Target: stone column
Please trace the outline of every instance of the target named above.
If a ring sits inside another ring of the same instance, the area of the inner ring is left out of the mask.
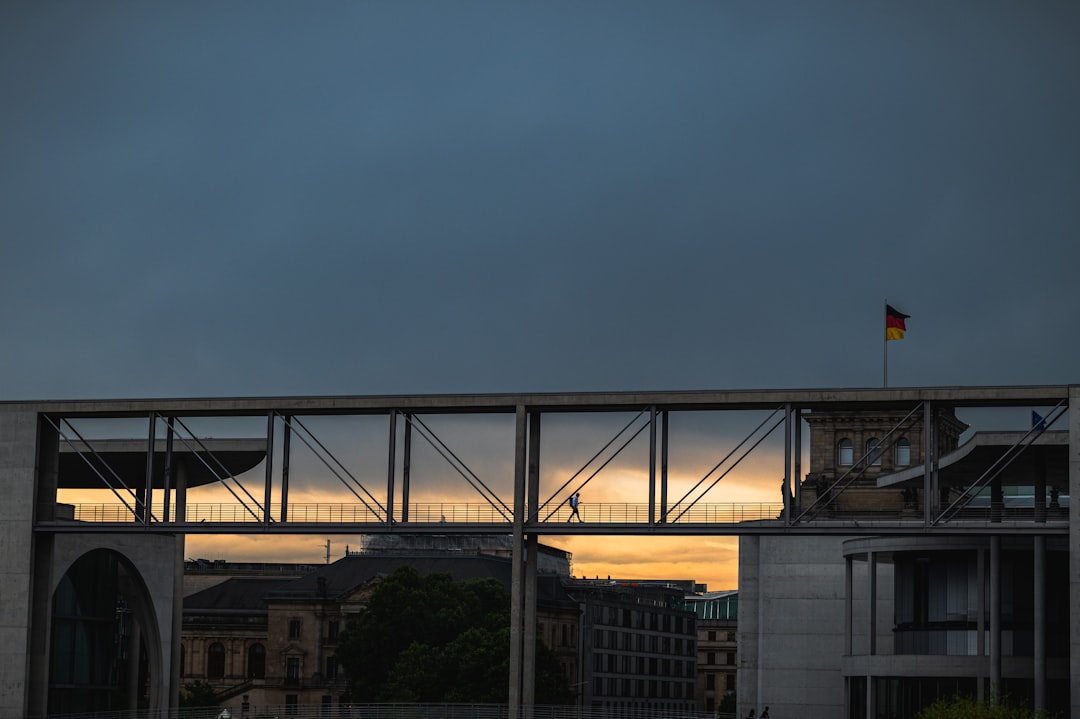
[[[1080,613],[1080,385],[1072,385],[1069,389],[1069,450],[1068,483],[1070,499],[1069,516],[1069,573],[1070,615],[1075,619]],[[1070,621],[1070,690],[1071,716],[1080,717],[1080,621]]]

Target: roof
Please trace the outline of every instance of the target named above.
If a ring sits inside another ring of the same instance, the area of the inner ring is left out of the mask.
[[[407,554],[396,552],[384,555],[372,554],[350,555],[299,578],[233,578],[191,595],[184,600],[185,611],[211,611],[226,610],[265,611],[268,602],[309,602],[322,596],[333,600],[344,597],[378,577],[389,575],[402,566],[410,566],[422,575],[440,573],[449,575],[456,581],[490,578],[497,580],[509,594],[511,589],[512,575],[510,559],[491,555],[440,553]],[[537,601],[547,606],[573,603],[561,585],[561,577],[554,575],[540,575],[537,579]]]
[[[145,486],[147,470],[148,441],[135,439],[100,439],[87,442],[77,441],[71,443],[61,442],[59,456],[58,487],[68,489],[97,489],[107,487],[102,477],[112,484],[115,480],[114,474],[130,486]],[[175,441],[172,450],[173,461],[184,461],[188,488],[219,481],[222,476],[237,476],[259,465],[266,455],[266,440],[261,438],[240,439],[207,439]],[[166,440],[157,440],[155,444],[152,478],[154,488],[164,488],[164,470],[166,463]]]
[[[1007,485],[1033,484],[1037,475],[1044,471],[1047,484],[1062,484],[1067,487],[1069,431],[1046,431],[1031,438],[1030,432],[1018,431],[996,432],[977,432],[960,447],[939,459],[939,481],[942,486],[970,486],[993,467],[1002,468],[1002,479]],[[902,471],[878,477],[877,487],[886,487],[917,483],[921,487],[925,471],[924,465],[916,465]],[[1022,443],[1030,443],[1019,451],[1010,451],[1014,446],[1019,450]],[[1007,464],[1003,458],[1014,457]],[[1062,482],[1054,482],[1057,477]]]
[[[198,611],[242,610],[251,611],[264,611],[266,607],[265,597],[271,590],[280,585],[289,583],[289,579],[257,577],[245,577],[243,578],[231,578],[185,597],[183,602],[185,611],[193,610]]]
[[[422,575],[441,573],[450,575],[454,580],[461,581],[486,578],[497,579],[509,592],[511,584],[511,559],[480,554],[458,555],[432,552],[412,554],[395,552],[383,555],[377,554],[349,555],[300,578],[286,583],[274,589],[270,596],[277,601],[306,601],[321,596],[340,598],[378,577],[391,574],[401,566],[410,566]],[[319,584],[325,580],[324,587]]]
[[[721,620],[736,621],[738,617],[738,590],[709,593],[701,596],[688,596],[685,600],[687,609],[694,612],[699,620]]]

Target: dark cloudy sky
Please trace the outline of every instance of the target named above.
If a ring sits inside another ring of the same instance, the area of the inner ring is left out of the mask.
[[[883,299],[912,315],[906,340],[888,346],[891,386],[1077,382],[1080,208],[1080,7],[1074,3],[714,3],[317,2],[151,3],[0,3],[0,337],[0,394],[4,399],[845,386],[878,386],[882,380]]]

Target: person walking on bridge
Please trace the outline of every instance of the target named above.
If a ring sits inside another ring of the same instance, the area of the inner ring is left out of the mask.
[[[567,521],[570,522],[575,516],[580,522],[584,521],[579,513],[580,493],[576,493],[569,498],[569,504],[571,508],[571,513]]]

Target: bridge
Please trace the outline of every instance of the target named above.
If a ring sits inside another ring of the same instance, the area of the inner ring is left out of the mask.
[[[535,622],[535,562],[526,562],[541,537],[564,535],[940,535],[974,534],[1068,535],[1071,549],[1080,544],[1068,499],[1080,485],[1080,416],[1067,410],[1080,401],[1080,386],[1039,386],[460,395],[101,400],[0,403],[0,485],[5,495],[0,572],[7,588],[1,622],[11,638],[0,651],[1,666],[26,669],[0,701],[0,714],[17,717],[44,715],[48,691],[50,608],[64,572],[92,546],[117,551],[146,588],[142,610],[153,647],[151,669],[169,687],[152,697],[158,707],[175,703],[183,545],[163,561],[161,547],[186,534],[511,534],[514,541],[511,707],[531,705],[526,653]],[[874,447],[851,458],[846,472],[809,487],[809,420],[838,413],[869,413],[891,418]],[[999,433],[991,443],[975,440],[963,451],[945,452],[940,439],[951,417],[971,414]],[[875,470],[879,457],[917,427],[919,464],[886,475]],[[877,509],[845,501],[885,487],[906,499],[901,505]],[[580,521],[570,521],[567,497],[585,490]],[[1073,596],[1080,596],[1080,552],[1071,552]],[[1029,492],[1004,496],[1002,484],[1021,485]],[[1027,422],[1029,409],[1038,407],[1040,422]],[[1071,650],[1080,667],[1079,639]]]
[[[660,535],[890,532],[921,533],[968,531],[1068,533],[1067,515],[1038,512],[1035,505],[994,512],[977,501],[993,477],[968,477],[961,505],[926,502],[919,512],[842,513],[803,497],[805,415],[814,412],[891,412],[898,418],[885,437],[916,420],[934,428],[936,407],[964,409],[1051,407],[1043,426],[1016,437],[996,469],[999,474],[1013,463],[1066,454],[1069,433],[1054,429],[1069,407],[1067,386],[924,389],[689,392],[109,401],[45,403],[35,408],[42,430],[42,467],[55,466],[57,510],[44,503],[35,515],[38,532],[281,533],[508,533],[518,524],[526,534],[651,534]],[[614,431],[586,449],[574,472],[565,469],[567,448],[540,439],[553,417],[579,425],[602,414]],[[709,459],[699,474],[673,482],[670,470],[678,428],[706,415],[724,430],[689,452]],[[716,501],[742,468],[757,461],[756,474],[776,479],[756,502]],[[937,497],[942,474],[931,431],[924,433],[923,464],[905,471],[909,484],[918,484],[923,497]],[[568,526],[566,496],[607,483],[633,495],[635,502],[603,501],[583,504],[581,521]],[[456,499],[420,503],[411,499],[429,478],[444,484],[447,473],[457,480]],[[321,492],[345,494],[344,501],[292,502],[289,494],[318,475]],[[504,470],[492,478],[474,469],[462,447],[480,452]],[[829,488],[832,499],[851,488],[870,465],[864,461]],[[418,473],[415,460],[420,442],[443,466]],[[224,501],[194,502],[189,496],[209,486],[228,493]],[[79,496],[78,489],[106,491],[105,500],[64,502],[63,496]],[[340,447],[364,446],[363,468],[350,465]],[[540,475],[549,454],[559,453],[561,474]],[[349,422],[360,417],[366,426],[351,437]],[[470,428],[468,419],[499,417]],[[445,439],[437,422],[448,427],[455,440]],[[298,473],[301,452],[308,461]],[[222,438],[221,431],[246,434]]]

